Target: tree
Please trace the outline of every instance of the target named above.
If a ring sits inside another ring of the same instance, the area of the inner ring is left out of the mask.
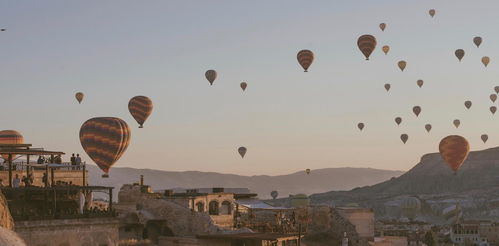
[[[433,232],[431,231],[427,231],[424,237],[423,243],[424,242],[427,246],[437,246],[438,244]]]

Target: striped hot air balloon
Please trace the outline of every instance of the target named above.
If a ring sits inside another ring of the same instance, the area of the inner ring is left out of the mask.
[[[451,135],[442,139],[439,145],[439,151],[441,155],[444,160],[451,168],[454,172],[458,172],[457,171],[466,159],[468,155],[470,147],[468,141],[464,137],[457,135]]]
[[[126,150],[129,144],[131,136],[130,130],[126,122],[121,119],[112,117],[98,117],[87,120],[82,126],[79,133],[81,145],[89,157],[106,173],[103,177],[107,177],[109,170],[120,158]]]
[[[210,85],[213,85],[213,83],[217,77],[217,72],[214,70],[208,70],[205,72],[205,76],[208,81],[209,81]]]
[[[4,131],[0,131],[0,144],[22,144],[24,143],[24,139],[22,135],[18,132],[14,130],[2,130]],[[8,158],[9,156],[4,154],[2,157],[4,160],[8,160]],[[15,159],[13,158],[17,155],[12,155],[12,159]]]
[[[376,43],[376,39],[374,36],[367,34],[359,37],[357,43],[358,47],[363,54],[366,58],[366,60],[369,60],[369,58],[372,52],[375,50],[377,42]]]
[[[312,51],[308,50],[305,49],[298,52],[297,56],[297,60],[304,70],[304,72],[308,72],[308,68],[310,67],[313,62],[314,58],[314,54]]]
[[[81,92],[77,92],[75,95],[75,97],[79,104],[81,104],[82,101],[84,97],[84,94]]]
[[[153,107],[153,105],[152,100],[145,96],[136,96],[131,99],[130,100],[128,106],[129,111],[133,117],[137,122],[139,124],[139,128],[143,128],[144,123],[150,115],[152,111]]]

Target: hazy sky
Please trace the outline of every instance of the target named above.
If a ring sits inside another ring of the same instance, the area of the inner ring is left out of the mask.
[[[442,0],[274,1],[117,1],[3,1],[0,5],[0,25],[9,30],[0,33],[1,129],[14,129],[23,133],[26,142],[48,149],[83,153],[78,136],[79,128],[84,121],[94,116],[115,116],[126,120],[132,129],[132,141],[126,153],[115,166],[172,170],[196,170],[243,174],[282,174],[305,169],[347,166],[407,170],[417,163],[422,154],[437,151],[439,140],[449,134],[460,134],[469,139],[473,151],[499,145],[499,113],[495,117],[488,111],[492,103],[488,98],[499,81],[499,33],[497,29],[499,1]],[[155,108],[144,129],[139,129],[127,109],[128,100],[135,95],[147,95],[153,100]],[[379,42],[370,62],[365,60],[356,46],[357,36],[372,33]],[[303,73],[296,60],[296,53],[303,48],[314,51],[316,58],[308,73]],[[212,87],[204,77],[206,69],[216,69],[219,76]],[[460,64],[454,56],[454,49],[463,48],[467,53]],[[79,90],[86,94],[84,102],[79,106],[73,96]],[[237,155],[238,146],[246,146],[249,150],[244,160]],[[474,47],[472,40],[476,34],[484,38],[481,48]],[[399,71],[396,64],[401,58],[409,62],[404,72]],[[491,57],[489,68],[484,68],[480,60],[485,54]],[[418,119],[412,113],[413,105],[420,105],[423,111]],[[399,139],[401,133],[409,133],[409,142],[404,146]],[[391,46],[391,52],[385,56],[380,49],[385,43]],[[463,105],[464,100],[473,100],[473,107],[468,112]],[[248,89],[243,93],[238,86],[241,81],[248,81]],[[489,133],[489,141],[484,145],[479,138],[482,133]],[[397,127],[393,120],[397,116],[404,117],[402,125]],[[355,126],[361,121],[367,125],[361,134]],[[430,135],[423,128],[426,123],[434,125]],[[461,119],[461,127],[455,130],[452,120]],[[384,83],[392,83],[391,93],[385,93]],[[438,12],[433,19],[427,13],[432,7]],[[382,22],[388,23],[384,33],[377,26]],[[426,83],[421,89],[416,86],[418,78]]]

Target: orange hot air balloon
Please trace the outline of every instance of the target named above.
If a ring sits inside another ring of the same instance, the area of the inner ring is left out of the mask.
[[[76,100],[79,102],[80,105],[81,103],[84,98],[84,94],[81,92],[77,92],[75,95]]]
[[[238,152],[243,159],[247,151],[246,147],[239,147],[238,150]]]
[[[494,89],[497,95],[499,92],[499,86],[495,86]]]
[[[496,106],[491,106],[490,109],[491,113],[494,114],[495,114],[495,113],[497,110]]]
[[[382,51],[386,54],[384,55],[387,55],[388,51],[389,53],[390,47],[387,45],[386,45],[382,47]]]
[[[482,134],[481,136],[481,140],[485,143],[486,143],[488,139],[488,135],[486,134]]]
[[[358,127],[361,132],[363,130],[365,126],[364,123],[358,123],[357,127]]]
[[[454,125],[457,129],[459,127],[461,123],[459,119],[455,119],[453,122]]]
[[[472,102],[470,101],[465,101],[464,104],[467,109],[470,109],[471,105],[472,107]]]
[[[407,64],[406,61],[401,60],[401,61],[398,62],[398,67],[399,67],[401,71],[405,71],[404,70]]]
[[[470,147],[468,141],[464,137],[457,135],[451,135],[442,139],[439,145],[439,151],[443,159],[450,167],[454,172],[458,172],[457,171],[466,159],[468,155]]]
[[[478,48],[482,42],[482,38],[478,36],[476,37],[474,37],[473,40],[474,43],[477,47]]]
[[[487,67],[490,62],[490,58],[487,56],[483,56],[481,60],[484,66]]]
[[[426,123],[425,128],[428,133],[431,131],[432,127],[432,125],[431,124],[427,124]]]
[[[400,138],[405,145],[408,139],[409,138],[407,134],[401,134]]]
[[[243,91],[245,91],[245,90],[247,87],[247,83],[246,82],[242,82],[241,84],[240,82],[240,86]]]
[[[0,132],[0,144],[22,144],[24,143],[24,139],[22,135],[18,132],[14,130],[3,130],[1,131]],[[8,154],[4,154],[3,153],[2,158],[7,161],[9,157]],[[16,156],[17,155],[12,155],[12,161]]]
[[[214,70],[208,70],[205,72],[205,76],[208,81],[209,81],[210,85],[213,85],[213,83],[217,77],[217,72]]]
[[[376,43],[376,39],[374,36],[367,34],[359,37],[357,43],[358,47],[363,54],[366,58],[366,60],[369,60],[369,58],[372,52],[375,50],[377,42]]]
[[[391,86],[391,85],[387,83],[387,84],[384,85],[385,90],[388,92],[390,90]]]
[[[396,124],[399,125],[401,124],[402,120],[402,118],[400,117],[396,117],[395,120]]]
[[[421,112],[421,107],[419,106],[414,106],[413,108],[413,112],[416,116],[417,118]]]
[[[459,61],[461,61],[465,54],[465,51],[462,49],[457,49],[455,52],[455,56],[457,57]]]
[[[152,100],[145,96],[136,96],[131,99],[130,100],[128,106],[129,111],[133,117],[137,122],[139,124],[139,128],[143,128],[144,123],[150,115],[152,111],[153,107],[153,105]]]
[[[429,13],[429,15],[433,18],[436,12],[436,10],[434,9],[430,9],[428,13]]]
[[[497,99],[497,95],[495,94],[491,94],[489,97],[492,102],[494,103]]]
[[[87,120],[82,126],[79,133],[81,145],[87,154],[105,173],[102,177],[108,177],[109,170],[120,158],[126,150],[129,144],[131,136],[130,130],[126,122],[121,119],[112,117],[98,117]]]
[[[381,23],[380,22],[379,27],[382,31],[384,31],[386,27],[386,23]]]
[[[311,171],[310,169],[306,169],[306,174],[309,175]]]
[[[304,70],[304,72],[308,72],[308,68],[310,67],[313,62],[314,58],[314,54],[312,51],[308,50],[305,49],[298,52],[297,56],[297,60]]]
[[[417,80],[417,84],[421,89],[422,85],[423,87],[424,81],[420,79],[421,80]]]

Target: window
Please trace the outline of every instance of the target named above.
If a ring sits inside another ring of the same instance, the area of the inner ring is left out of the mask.
[[[211,201],[209,204],[209,214],[212,215],[219,215],[219,203],[216,201]]]
[[[196,206],[197,212],[204,212],[205,208],[204,210],[204,203],[202,202],[198,202],[197,204],[196,202]]]
[[[230,210],[232,210],[231,203],[229,201],[226,201],[222,202],[222,204],[220,208],[220,214],[226,215],[230,215],[232,211]]]

